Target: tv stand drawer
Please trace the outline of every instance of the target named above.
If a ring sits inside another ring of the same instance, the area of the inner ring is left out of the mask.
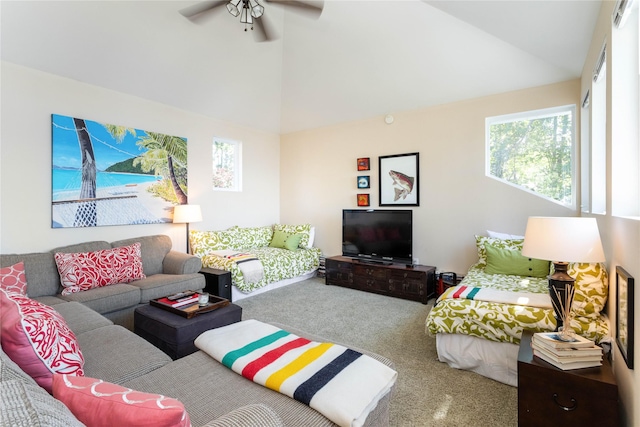
[[[357,260],[341,256],[331,257],[325,259],[326,277],[326,284],[351,288],[406,299],[427,303],[428,299],[435,296],[436,279],[435,274],[435,267],[418,265],[408,267],[404,265],[391,264],[387,265],[363,263]]]

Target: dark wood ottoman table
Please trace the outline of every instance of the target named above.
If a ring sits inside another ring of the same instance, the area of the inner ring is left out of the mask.
[[[183,317],[158,307],[147,305],[137,308],[134,313],[134,332],[166,353],[174,360],[188,355],[198,350],[194,343],[195,338],[205,331],[241,321],[242,308],[231,303],[224,307],[189,318]]]

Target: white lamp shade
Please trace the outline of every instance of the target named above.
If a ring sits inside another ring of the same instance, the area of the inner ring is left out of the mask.
[[[605,262],[605,258],[596,219],[583,217],[529,217],[525,234],[522,255],[529,257],[552,261],[567,262]]]
[[[178,205],[174,207],[173,223],[187,223],[198,222],[202,221],[202,215],[200,205]]]

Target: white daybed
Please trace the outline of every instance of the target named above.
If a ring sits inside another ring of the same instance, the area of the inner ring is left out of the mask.
[[[226,230],[214,231],[190,231],[190,245],[193,254],[201,258],[203,267],[207,267],[230,271],[232,280],[232,302],[307,279],[314,276],[318,267],[321,253],[320,249],[313,247],[314,229],[309,224],[293,225],[276,224],[272,226],[254,227],[232,227]],[[294,236],[294,241],[300,241],[292,246],[286,236]],[[256,269],[248,271],[249,264]]]
[[[548,293],[547,273],[533,277],[509,273],[514,263],[504,262],[504,258],[497,259],[495,255],[520,256],[523,239],[505,239],[476,236],[479,259],[470,269],[460,285],[449,289],[440,296],[426,319],[426,332],[435,335],[439,360],[455,368],[469,370],[510,385],[517,386],[517,354],[521,335],[524,328],[536,331],[552,331],[557,327],[550,301],[546,308],[534,301],[542,301]],[[610,341],[608,319],[602,311],[608,297],[608,279],[604,264],[570,263],[568,273],[577,280],[572,308],[574,315],[570,325],[579,334],[598,343]],[[483,292],[490,298],[478,297],[481,293],[474,294],[476,288],[499,292]],[[508,302],[499,302],[504,296],[516,298],[503,300]]]

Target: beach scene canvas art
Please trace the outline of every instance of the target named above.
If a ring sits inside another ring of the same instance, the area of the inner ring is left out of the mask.
[[[79,227],[162,223],[172,221],[171,215],[174,205],[187,203],[187,142],[185,138],[55,114],[52,117],[52,228]]]

